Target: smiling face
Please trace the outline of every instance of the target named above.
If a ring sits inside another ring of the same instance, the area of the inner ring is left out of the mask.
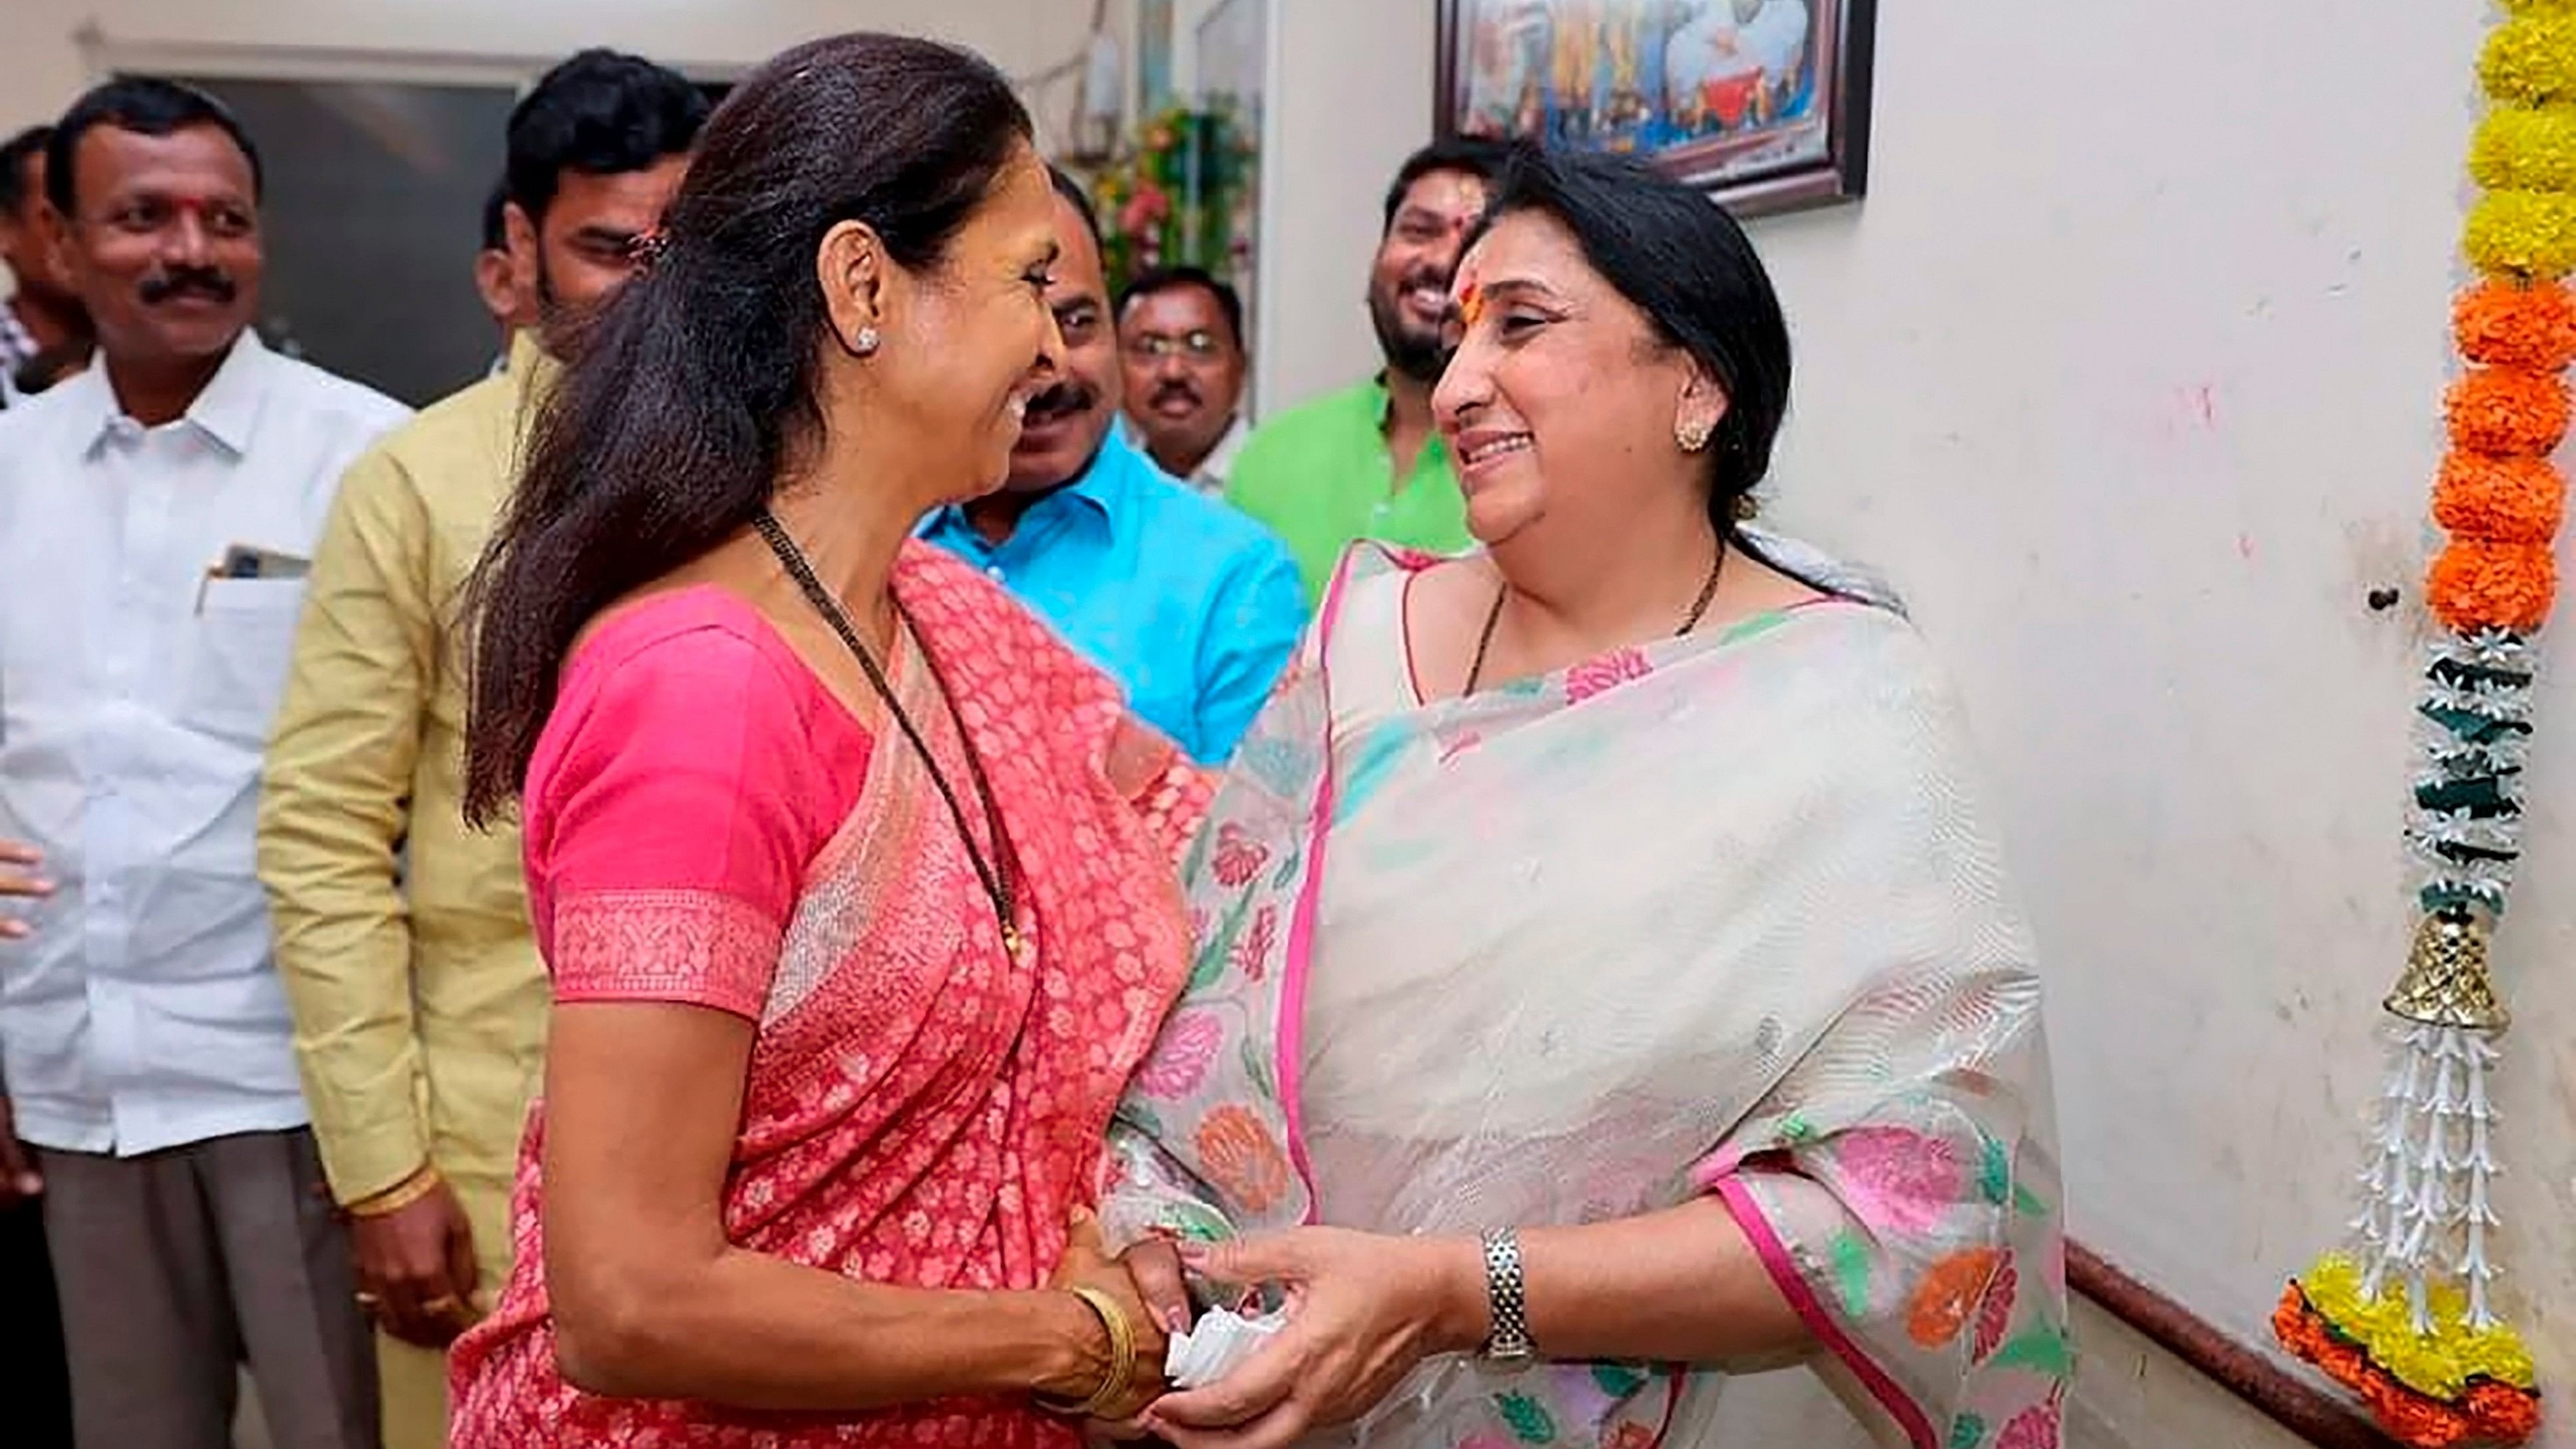
[[[1063,345],[1047,303],[1050,272],[1058,260],[1052,186],[1035,153],[1024,147],[995,180],[985,200],[959,228],[937,264],[915,272],[890,263],[874,234],[857,223],[843,223],[826,236],[816,262],[835,338],[820,339],[827,370],[871,410],[845,424],[852,432],[878,430],[906,438],[905,456],[939,459],[951,471],[918,480],[924,508],[991,493],[1010,475],[1030,400],[1063,377]],[[880,333],[873,351],[852,346],[865,328]]]
[[[1644,315],[1590,266],[1569,230],[1546,213],[1522,210],[1501,218],[1461,264],[1457,300],[1461,326],[1460,343],[1433,395],[1434,414],[1453,451],[1471,534],[1491,548],[1541,525],[1585,533],[1610,529],[1669,500],[1655,496],[1688,474],[1676,429],[1716,421],[1724,402],[1690,354],[1662,342]]]
[[[64,243],[57,254],[96,328],[103,354],[111,363],[151,367],[206,362],[225,354],[257,313],[264,262],[254,173],[248,158],[223,129],[211,124],[183,126],[158,137],[104,123],[82,133],[73,154],[73,214],[62,220]]]
[[[1484,180],[1468,172],[1436,169],[1415,179],[1406,190],[1374,259],[1369,294],[1370,316],[1388,366],[1399,374],[1427,382],[1437,379],[1447,352],[1452,286],[1465,234],[1482,214],[1488,194]]]
[[[1057,253],[1045,299],[1061,338],[1061,377],[1030,401],[1019,443],[1011,457],[1008,486],[1023,493],[1051,489],[1070,482],[1090,465],[1117,416],[1123,397],[1119,355],[1100,250],[1079,210],[1049,186],[1050,214]]]

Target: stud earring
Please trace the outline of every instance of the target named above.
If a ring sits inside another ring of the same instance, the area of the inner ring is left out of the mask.
[[[850,343],[850,349],[855,356],[866,357],[874,355],[880,348],[882,339],[878,330],[872,326],[862,326]]]
[[[1713,430],[1713,424],[1700,422],[1677,423],[1674,434],[1676,443],[1687,453],[1699,453],[1708,446]]]

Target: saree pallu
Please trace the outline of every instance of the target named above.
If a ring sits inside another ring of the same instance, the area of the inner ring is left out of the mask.
[[[1214,1238],[1318,1222],[1396,1235],[1595,1222],[1717,1196],[1816,1340],[1804,1356],[1877,1438],[1922,1449],[2052,1449],[2070,1365],[2053,1129],[2031,948],[1974,796],[1961,711],[1910,625],[1892,610],[1837,597],[1457,700],[1422,704],[1413,693],[1402,635],[1404,576],[1430,563],[1362,550],[1345,563],[1314,637],[1245,743],[1187,868],[1200,947],[1187,991],[1118,1111],[1105,1216],[1114,1228]],[[1752,1367],[1550,1362],[1509,1377],[1449,1358],[1426,1363],[1362,1422],[1311,1441],[1405,1448],[1712,1446],[1726,1376]],[[1777,541],[1764,550],[1813,579],[1823,563]]]
[[[750,606],[716,589],[675,590],[605,622],[575,656],[530,779],[527,834],[534,918],[559,1000],[682,1003],[728,1011],[757,1023],[720,1211],[732,1245],[866,1282],[933,1288],[1028,1289],[1043,1286],[1061,1258],[1072,1208],[1090,1203],[1110,1111],[1184,978],[1189,951],[1174,865],[1208,795],[1204,782],[1168,741],[1129,720],[1116,689],[982,576],[924,545],[906,545],[893,587],[918,627],[918,649],[897,643],[887,670],[947,779],[964,790],[970,767],[940,694],[943,677],[988,778],[1021,890],[1022,959],[1005,955],[993,907],[924,760],[890,725],[862,727]],[[1024,1401],[958,1399],[841,1416],[750,1413],[704,1403],[604,1398],[579,1392],[560,1377],[543,1270],[543,1102],[531,1112],[514,1203],[514,1270],[499,1307],[452,1354],[458,1449],[952,1445],[1074,1449],[1077,1430]],[[983,817],[969,805],[966,824],[988,851]]]

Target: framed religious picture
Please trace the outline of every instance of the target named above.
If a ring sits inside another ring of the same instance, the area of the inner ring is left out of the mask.
[[[1743,216],[1855,200],[1865,189],[1875,0],[1440,0],[1438,36],[1438,135],[1521,139],[1638,153]]]

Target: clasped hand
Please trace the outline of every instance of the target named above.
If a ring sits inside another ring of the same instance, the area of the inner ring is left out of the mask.
[[[1481,1260],[1473,1240],[1396,1237],[1329,1228],[1305,1228],[1220,1245],[1142,1243],[1122,1257],[1140,1294],[1166,1328],[1190,1321],[1182,1270],[1218,1285],[1275,1285],[1285,1292],[1288,1321],[1255,1355],[1215,1384],[1165,1394],[1126,1421],[1097,1426],[1103,1437],[1128,1440],[1153,1435],[1181,1449],[1281,1449],[1314,1430],[1350,1423],[1377,1406],[1424,1357],[1474,1348],[1485,1335]]]

